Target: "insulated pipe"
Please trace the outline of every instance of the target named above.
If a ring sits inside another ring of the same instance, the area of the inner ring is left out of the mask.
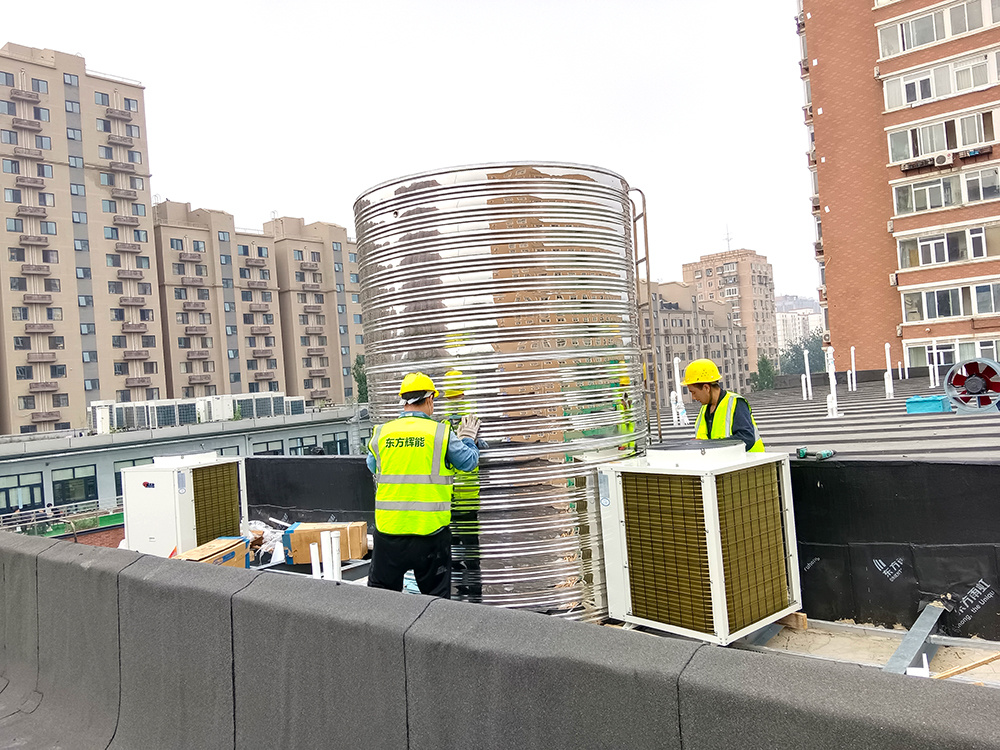
[[[852,345],[850,349],[851,357],[851,375],[849,383],[849,391],[857,391],[856,370],[856,358],[855,353],[856,347]]]
[[[319,547],[318,543],[311,543],[310,546],[311,574],[312,578],[317,579],[321,578],[320,558]]]
[[[808,400],[813,400],[813,391],[811,379],[811,375],[808,349],[803,349],[804,364],[806,383],[808,394]]]
[[[836,388],[836,375],[834,354],[835,355],[834,347],[830,346],[826,351],[827,359],[827,369],[829,377],[830,387],[830,393],[828,396],[828,417],[832,418],[839,416]]]
[[[802,396],[804,401],[808,401],[807,382],[807,376],[804,374],[801,375],[801,380]]]
[[[682,382],[680,372],[680,359],[677,357],[673,357],[673,367],[675,387],[675,392],[677,397],[678,419],[678,424],[688,424],[689,420],[687,419],[686,410],[684,407],[683,400]]]
[[[333,580],[333,552],[331,544],[331,531],[325,530],[320,533],[320,544],[322,560],[322,578],[325,580]],[[336,555],[339,559],[339,548]]]
[[[337,530],[332,531],[330,540],[332,564],[332,572],[331,579],[337,582],[342,582],[342,570],[341,547],[341,532]]]
[[[898,378],[901,382],[903,379],[903,372],[902,361],[897,361],[898,377]]]

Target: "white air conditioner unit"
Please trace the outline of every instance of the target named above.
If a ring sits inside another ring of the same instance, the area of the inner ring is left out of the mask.
[[[889,285],[893,287],[897,286],[898,280],[897,273],[894,272],[889,274]]]
[[[609,615],[613,619],[722,645],[728,644],[802,607],[788,456],[783,453],[747,453],[741,441],[679,441],[673,449],[649,451],[646,457],[603,465],[598,474]]]
[[[893,233],[894,223],[891,219],[887,221],[887,231],[891,233],[892,231]]]
[[[934,165],[939,167],[944,166],[952,165],[954,161],[954,154],[950,151],[945,153],[937,154],[934,158]]]
[[[831,333],[829,332],[824,332],[822,337],[824,343],[830,343],[831,341]]]

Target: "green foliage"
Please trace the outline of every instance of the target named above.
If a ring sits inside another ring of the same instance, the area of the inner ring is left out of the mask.
[[[767,356],[760,356],[757,363],[757,372],[750,375],[750,383],[753,391],[757,391],[770,390],[774,388],[775,375],[776,373],[774,365]]]
[[[352,368],[352,372],[356,387],[357,403],[368,403],[368,390],[367,377],[365,367],[365,356],[358,354]]]
[[[817,330],[796,341],[788,344],[782,351],[779,358],[781,374],[804,374],[804,366],[803,349],[808,350],[810,369],[812,373],[823,372],[825,368],[825,357],[823,351],[823,344],[822,331]]]

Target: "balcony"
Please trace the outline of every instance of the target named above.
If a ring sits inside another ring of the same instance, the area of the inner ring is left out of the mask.
[[[207,326],[199,325],[189,325],[184,328],[185,335],[206,335],[208,331]]]
[[[123,353],[123,359],[128,361],[141,360],[145,360],[149,359],[150,354],[148,349],[144,349],[140,350],[125,350]]]
[[[110,193],[113,198],[124,199],[133,201],[137,199],[137,191],[123,188],[112,188]]]
[[[127,377],[125,380],[125,386],[130,388],[135,387],[148,387],[151,385],[152,381],[151,377],[143,376],[137,377]]]
[[[27,355],[27,361],[29,364],[40,363],[48,363],[55,362],[57,358],[56,352],[29,352]]]
[[[812,167],[817,165],[817,155],[815,149],[812,149],[805,153],[807,156],[808,166]]]
[[[140,280],[144,278],[143,271],[138,269],[117,269],[117,278],[121,279]]]
[[[267,348],[263,349],[252,349],[252,356],[255,358],[269,358],[273,356],[273,349]]]
[[[40,102],[40,94],[37,92],[12,88],[10,91],[10,97],[11,99],[35,103]]]
[[[16,210],[16,215],[18,216],[47,217],[47,211],[45,207],[41,206],[35,206],[19,205]]]
[[[826,291],[826,287],[827,286],[823,285],[817,288],[818,293],[818,297],[820,304],[824,304],[828,302]]]
[[[145,297],[124,296],[119,298],[120,305],[125,306],[143,306],[147,303]]]
[[[45,188],[45,180],[42,178],[19,175],[15,177],[15,187]]]
[[[270,309],[270,305],[266,303],[250,303],[248,309],[252,312],[268,312]]]
[[[253,335],[269,335],[271,332],[271,326],[252,326],[250,329],[250,333]]]
[[[246,284],[248,288],[255,289],[266,289],[268,285],[268,281],[247,281]]]
[[[244,265],[248,267],[262,267],[266,266],[267,261],[263,258],[246,258],[244,261]]]
[[[305,271],[315,271],[319,270],[319,263],[315,262],[302,261],[299,265],[300,270]]]
[[[325,332],[325,328],[322,326],[306,326],[304,330],[306,334],[312,335],[317,334],[321,335]]]
[[[33,148],[23,147],[14,147],[14,155],[20,157],[28,159],[43,159],[43,154],[42,150]]]
[[[311,369],[307,371],[309,377],[326,377],[328,373],[327,369]]]
[[[41,122],[14,117],[12,120],[12,127],[23,130],[27,130],[35,132],[38,132],[42,130],[42,126]]]
[[[29,384],[29,393],[36,393],[53,392],[59,390],[59,383],[52,381],[43,381],[41,382],[33,382]]]
[[[49,265],[35,264],[21,264],[21,273],[25,275],[35,275],[46,276],[50,275],[51,270]]]
[[[808,74],[809,70],[809,62],[808,58],[804,58],[800,60],[800,76],[804,76]]]
[[[49,239],[47,236],[19,235],[19,244],[27,246],[42,246],[47,247],[49,244]]]
[[[186,356],[187,360],[205,360],[209,358],[210,354],[209,350],[188,350]]]
[[[23,302],[26,304],[43,304],[48,305],[52,304],[53,299],[51,294],[37,294],[29,293],[23,295]]]
[[[121,329],[123,333],[146,333],[148,330],[148,325],[142,321],[137,323],[122,323]]]
[[[202,277],[192,276],[182,276],[181,279],[181,284],[185,286],[204,286],[206,280]]]
[[[181,308],[185,311],[204,311],[206,308],[206,303],[202,301],[184,301]]]
[[[33,412],[31,415],[31,420],[33,423],[46,422],[53,422],[60,421],[61,415],[59,411],[47,411],[43,412]]]
[[[305,305],[302,310],[306,313],[323,313],[323,305]]]
[[[326,351],[325,348],[307,348],[306,352],[308,356],[325,356]]]
[[[131,112],[109,107],[105,111],[106,117],[126,122],[131,122],[133,118]]]
[[[328,397],[328,390],[314,390],[310,391],[310,398],[315,400],[316,399],[324,399]]]
[[[25,323],[25,333],[31,334],[34,333],[42,334],[47,333],[54,333],[55,327],[53,323]]]
[[[115,215],[113,218],[113,223],[118,226],[129,226],[134,227],[139,226],[140,222],[139,217],[120,215]]]
[[[820,211],[820,199],[818,195],[813,195],[815,196],[811,196],[811,209],[814,214],[818,214]]]
[[[811,123],[813,119],[813,109],[812,104],[805,105],[803,108],[805,124]]]
[[[135,173],[136,169],[134,164],[127,162],[115,162],[113,161],[109,163],[109,167],[112,171],[124,173]]]
[[[188,382],[190,385],[205,384],[210,383],[213,377],[209,374],[193,374],[188,376]]]
[[[805,15],[803,11],[795,15],[796,31],[799,35],[805,31]]]
[[[274,371],[258,371],[254,373],[254,381],[267,380],[272,380],[276,377]]]
[[[117,242],[115,245],[115,249],[120,252],[135,253],[142,252],[141,244],[137,243]]]
[[[320,284],[316,283],[303,283],[301,287],[303,291],[320,291]]]
[[[814,243],[814,247],[815,255],[816,259],[822,259],[824,256],[824,250],[822,238]]]
[[[107,144],[131,147],[135,144],[132,137],[110,134],[107,137]]]
[[[183,262],[193,262],[198,263],[205,259],[202,254],[194,252],[180,252],[178,256],[179,260]]]

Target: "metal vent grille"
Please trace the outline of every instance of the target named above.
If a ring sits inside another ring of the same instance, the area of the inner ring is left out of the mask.
[[[636,473],[621,474],[632,611],[632,615],[705,633],[713,633],[712,601],[701,482],[698,476],[676,476]]]
[[[192,477],[197,545],[201,545],[222,536],[240,536],[239,513],[239,489],[238,466],[235,462],[195,468],[192,469]]]
[[[735,632],[789,606],[789,588],[785,555],[786,548],[777,464],[767,464],[718,475],[716,481],[729,630]]]

